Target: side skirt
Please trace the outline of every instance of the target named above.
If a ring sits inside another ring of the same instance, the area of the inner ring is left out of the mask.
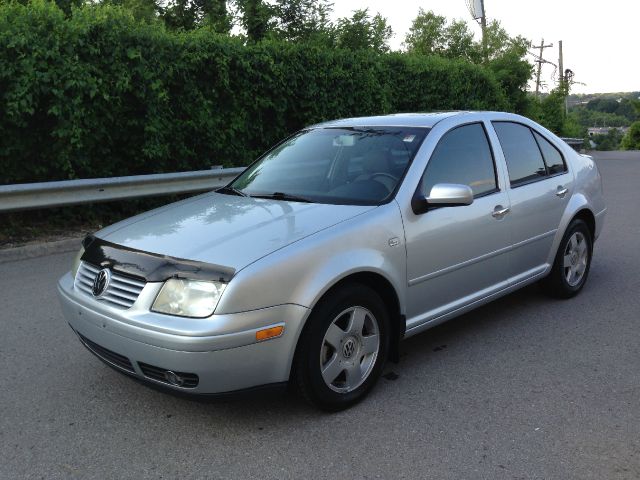
[[[444,306],[408,320],[407,323],[407,329],[404,338],[407,338],[440,324],[452,318],[456,317],[539,280],[548,274],[551,265],[545,264],[530,271],[501,283],[509,285],[497,289],[491,288],[492,293],[483,292],[470,298],[467,297],[457,302],[450,304]]]

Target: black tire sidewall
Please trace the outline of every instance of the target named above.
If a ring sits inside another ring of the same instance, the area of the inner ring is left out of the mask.
[[[296,354],[296,374],[298,386],[306,398],[315,405],[326,410],[340,410],[352,405],[362,399],[373,387],[380,376],[388,355],[390,339],[390,325],[389,314],[385,305],[377,293],[368,286],[359,284],[349,284],[331,292],[320,301],[313,310],[303,331],[299,345],[299,350]],[[320,371],[320,352],[325,334],[330,325],[337,315],[347,309],[355,306],[361,306],[370,311],[377,320],[380,338],[380,347],[374,367],[363,384],[351,392],[343,393],[335,392],[326,385]]]

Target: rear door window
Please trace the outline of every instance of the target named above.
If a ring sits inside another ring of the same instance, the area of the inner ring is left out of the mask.
[[[540,150],[531,130],[527,126],[511,122],[492,122],[498,137],[506,160],[511,186],[518,186],[538,180],[547,176],[547,170]]]

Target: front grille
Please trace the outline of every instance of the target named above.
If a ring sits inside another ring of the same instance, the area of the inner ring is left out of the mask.
[[[100,359],[108,363],[116,366],[131,373],[135,373],[132,363],[128,358],[124,356],[111,351],[93,342],[77,332],[76,332],[84,345],[88,349]]]
[[[188,388],[195,388],[199,382],[199,378],[197,374],[172,371],[140,362],[138,362],[138,365],[145,376],[154,380],[162,382],[166,384]]]
[[[94,281],[100,269],[97,267],[83,261],[80,265],[74,283],[74,287],[83,293],[101,302],[104,302],[121,309],[128,309],[134,304],[145,285],[144,281],[117,273],[111,271],[111,278],[108,286],[105,292],[99,297],[93,296],[92,289]]]

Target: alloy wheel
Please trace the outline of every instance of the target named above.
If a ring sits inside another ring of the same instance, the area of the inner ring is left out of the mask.
[[[587,241],[585,237],[580,231],[576,231],[570,238],[566,246],[564,254],[563,266],[565,279],[570,286],[574,287],[582,281],[588,264],[589,250]]]
[[[380,334],[377,318],[367,309],[360,306],[355,306],[347,309],[338,314],[333,320],[325,333],[320,354],[320,366],[322,377],[326,385],[332,390],[339,393],[347,393],[356,389],[365,382],[373,369],[380,349]]]

